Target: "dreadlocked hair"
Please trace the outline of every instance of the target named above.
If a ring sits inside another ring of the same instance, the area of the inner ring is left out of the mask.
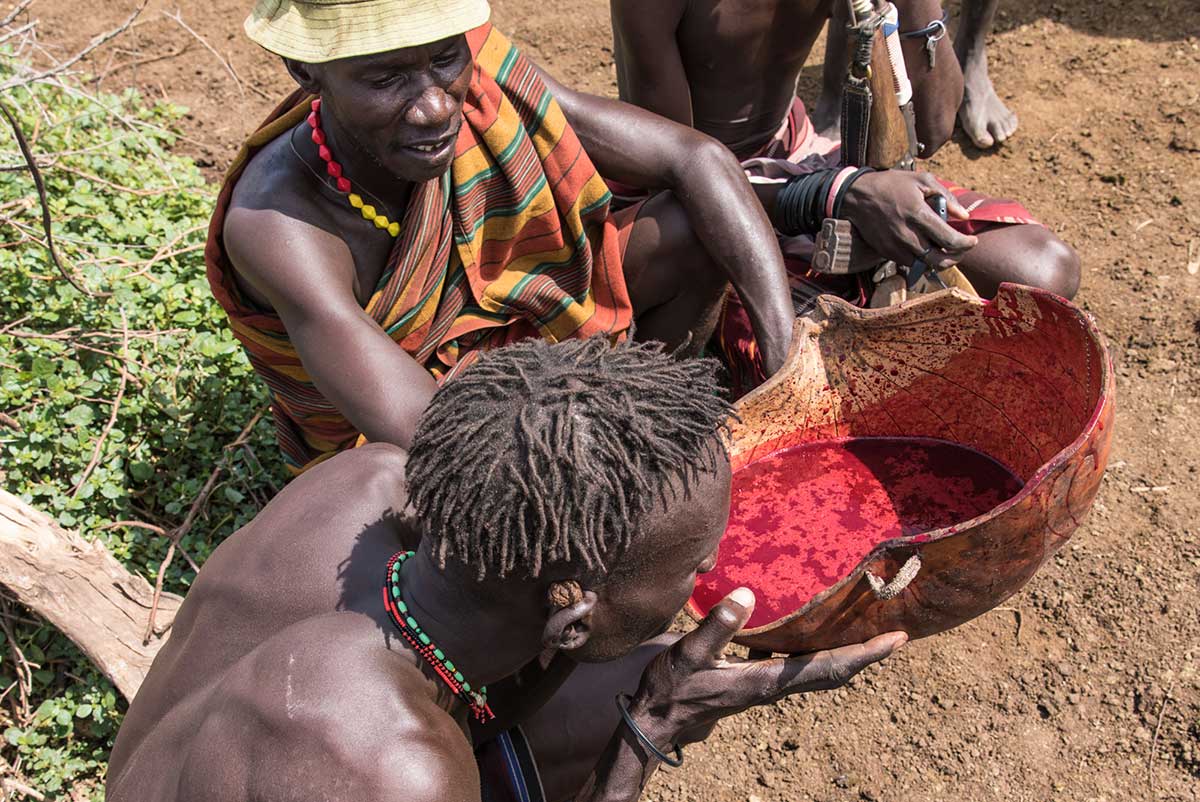
[[[410,450],[407,472],[410,500],[423,523],[425,535],[442,565],[449,556],[477,568],[480,581],[490,574],[503,577],[518,569],[535,578],[548,563],[582,561],[587,570],[604,570],[606,559],[629,546],[640,517],[656,499],[664,500],[673,479],[690,482],[701,469],[715,470],[718,453],[708,444],[715,433],[726,430],[732,409],[716,379],[714,359],[675,359],[659,345],[627,342],[614,346],[604,336],[553,344],[530,340],[482,354],[476,363],[437,392],[418,424]]]

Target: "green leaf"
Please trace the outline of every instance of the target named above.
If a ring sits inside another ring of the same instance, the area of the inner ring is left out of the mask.
[[[56,368],[55,362],[40,356],[34,358],[32,366],[32,372],[34,376],[42,378],[55,374]]]
[[[69,424],[75,426],[84,426],[89,424],[95,419],[94,411],[90,406],[83,404],[78,404],[68,411],[64,417],[64,421]]]
[[[223,490],[223,494],[227,500],[235,504],[241,503],[245,499],[245,495],[240,491],[230,486],[226,486]]]

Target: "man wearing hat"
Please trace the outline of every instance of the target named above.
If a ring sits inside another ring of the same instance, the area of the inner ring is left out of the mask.
[[[281,57],[299,87],[248,141],[227,177],[211,226],[205,257],[212,289],[271,394],[279,442],[289,466],[297,472],[363,439],[408,446],[417,418],[440,382],[467,368],[481,351],[531,336],[556,341],[602,334],[620,340],[636,322],[636,337],[698,351],[712,331],[724,291],[730,281],[748,306],[764,364],[771,373],[783,362],[794,317],[781,256],[769,222],[733,156],[712,138],[634,107],[568,90],[544,74],[490,25],[487,0],[258,0],[244,26],[252,39]],[[668,190],[637,206],[614,213],[603,177],[637,186]]]

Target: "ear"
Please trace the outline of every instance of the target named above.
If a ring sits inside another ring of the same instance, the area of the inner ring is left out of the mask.
[[[289,73],[304,91],[309,94],[320,95],[321,91],[319,76],[320,69],[319,65],[311,64],[284,57],[284,63]]]
[[[581,590],[577,582],[571,581],[552,583],[547,592],[549,614],[543,630],[542,643],[545,648],[568,651],[580,648],[589,640],[591,632],[591,614],[599,598],[594,592]]]

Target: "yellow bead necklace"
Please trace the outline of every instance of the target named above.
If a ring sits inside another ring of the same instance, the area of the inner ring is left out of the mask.
[[[400,223],[391,221],[383,214],[378,212],[374,206],[366,203],[360,195],[354,192],[351,182],[342,174],[342,168],[339,162],[335,161],[326,143],[326,138],[321,126],[320,114],[321,98],[312,101],[307,121],[312,130],[311,138],[318,148],[318,154],[325,163],[328,175],[335,179],[337,190],[348,194],[348,200],[353,208],[358,209],[364,219],[373,222],[377,229],[385,230],[393,238],[397,237],[400,231]]]

